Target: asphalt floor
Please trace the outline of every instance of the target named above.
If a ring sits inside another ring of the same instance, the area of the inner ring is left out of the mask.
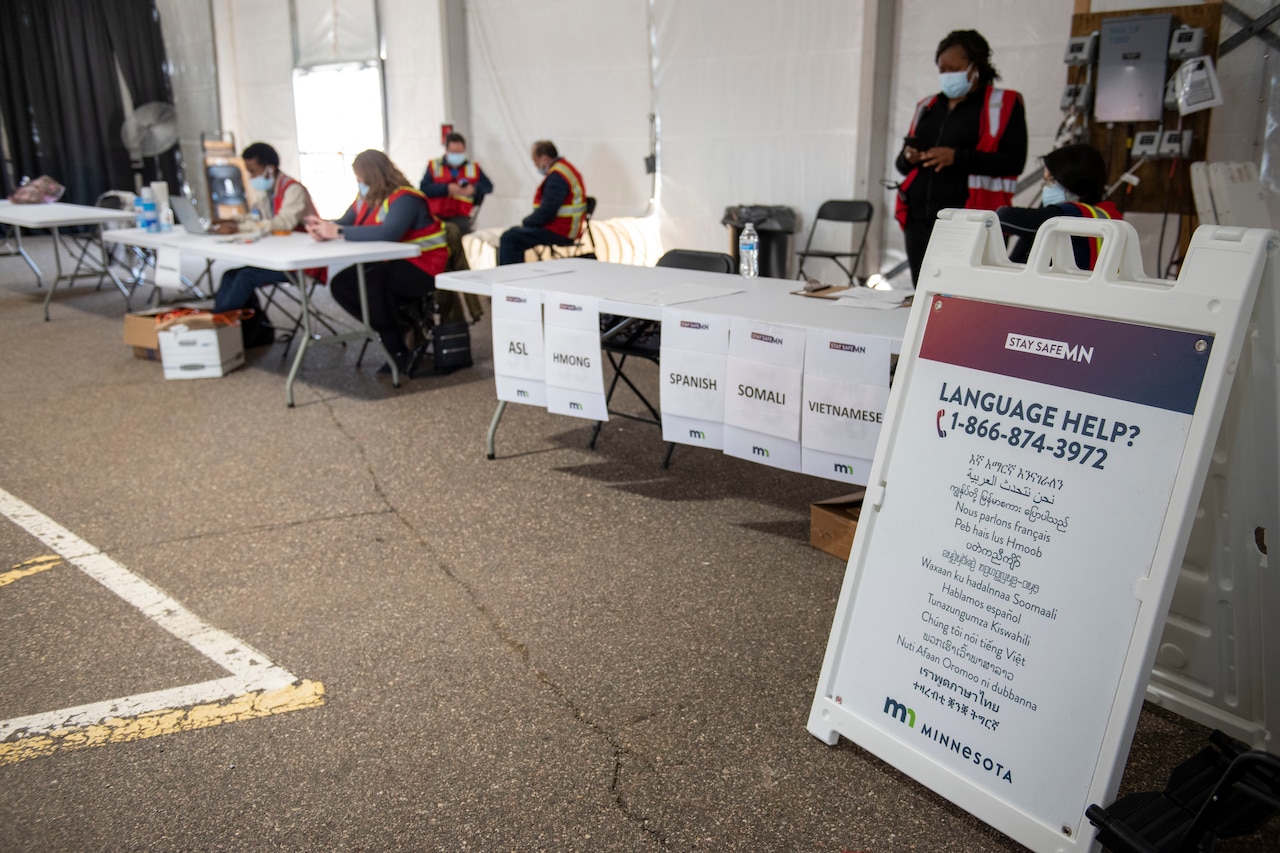
[[[20,258],[0,256],[0,487],[152,584],[200,618],[324,691],[322,704],[82,748],[72,743],[0,767],[0,850],[210,850],[1009,851],[1023,848],[847,740],[831,748],[807,733],[806,723],[846,565],[808,544],[809,503],[848,490],[840,485],[682,446],[665,472],[657,428],[615,418],[590,451],[591,424],[513,406],[498,432],[498,459],[485,460],[484,435],[495,405],[488,318],[472,328],[474,368],[390,386],[372,356],[356,367],[357,347],[320,347],[308,353],[296,389],[297,407],[284,406],[285,344],[250,351],[246,366],[221,379],[165,381],[160,364],[135,358],[121,341],[124,300],[112,286],[59,288],[45,324],[33,275]],[[208,680],[224,672],[11,521],[0,519],[0,656],[0,721]],[[1172,767],[1201,748],[1208,730],[1162,710],[1146,707],[1129,757],[1121,792],[1160,789]],[[1280,827],[1220,849],[1280,850]],[[27,239],[38,263],[53,269],[49,238]]]

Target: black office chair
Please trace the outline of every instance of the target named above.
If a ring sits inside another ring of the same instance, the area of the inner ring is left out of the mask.
[[[1106,808],[1090,804],[1085,815],[1098,829],[1097,840],[1114,853],[1193,853],[1213,850],[1217,839],[1253,834],[1280,812],[1280,757],[1263,751],[1250,751],[1247,745],[1216,730],[1209,737],[1211,745],[1175,768],[1164,791],[1129,794]]]
[[[620,380],[626,384],[650,413],[650,418],[615,412],[619,416],[661,426],[661,416],[658,410],[623,371],[628,357],[642,358],[658,365],[661,342],[661,322],[604,314],[601,318],[601,346],[614,370],[615,374],[606,394],[606,407],[612,397]],[[678,249],[667,251],[654,266],[731,274],[735,271],[732,257],[724,253]],[[668,467],[675,445],[668,442],[662,465],[664,469]],[[589,446],[593,450],[602,427],[602,422],[596,422]]]
[[[585,198],[586,209],[583,219],[583,225],[582,230],[575,242],[569,245],[559,246],[549,244],[544,246],[534,247],[535,254],[539,261],[544,259],[543,249],[547,250],[547,258],[552,259],[571,257],[597,257],[597,248],[591,229],[591,220],[596,208],[597,199],[591,195]],[[590,252],[583,252],[588,243],[590,247]]]
[[[870,202],[850,200],[828,200],[821,205],[813,223],[804,249],[796,253],[799,260],[798,278],[805,279],[804,267],[807,259],[812,258],[831,260],[846,274],[850,286],[855,285],[869,231],[874,209]],[[850,251],[821,250],[812,248],[815,233],[823,221],[851,224],[852,228]]]

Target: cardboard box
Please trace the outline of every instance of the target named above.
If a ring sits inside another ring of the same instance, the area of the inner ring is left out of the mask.
[[[850,556],[853,541],[866,490],[859,491],[839,497],[811,503],[811,522],[810,545],[847,561]]]
[[[219,378],[245,363],[245,358],[241,331],[239,325],[215,325],[209,328],[192,329],[179,324],[167,329],[159,331],[157,336],[166,379]]]
[[[125,344],[132,347],[134,356],[140,358],[151,360],[159,360],[159,347],[157,335],[156,316],[166,312],[168,308],[158,308],[145,311],[127,313],[125,317],[123,339]]]

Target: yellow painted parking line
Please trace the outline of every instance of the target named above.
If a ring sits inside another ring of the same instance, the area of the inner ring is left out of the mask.
[[[49,755],[56,752],[145,739],[319,706],[324,704],[324,689],[322,683],[305,680],[276,690],[251,692],[226,699],[185,708],[159,709],[131,717],[108,717],[94,724],[68,728],[0,743],[0,766]]]
[[[159,626],[229,672],[228,677],[0,721],[0,766],[61,751],[142,739],[324,705],[323,684],[298,678],[231,634],[210,626],[167,594],[21,500],[0,489],[0,513],[56,553],[20,564],[0,577],[27,570],[42,571],[64,561],[105,586]]]
[[[0,574],[0,587],[3,587],[25,577],[31,576],[55,567],[62,563],[62,559],[59,555],[51,554],[34,558],[15,565],[11,569]]]

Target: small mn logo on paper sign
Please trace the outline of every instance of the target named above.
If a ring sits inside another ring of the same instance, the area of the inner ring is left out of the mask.
[[[1005,349],[1028,353],[1057,359],[1091,363],[1094,351],[1094,347],[1085,347],[1081,345],[1072,345],[1062,341],[1025,336],[1010,332],[1006,338]]]

